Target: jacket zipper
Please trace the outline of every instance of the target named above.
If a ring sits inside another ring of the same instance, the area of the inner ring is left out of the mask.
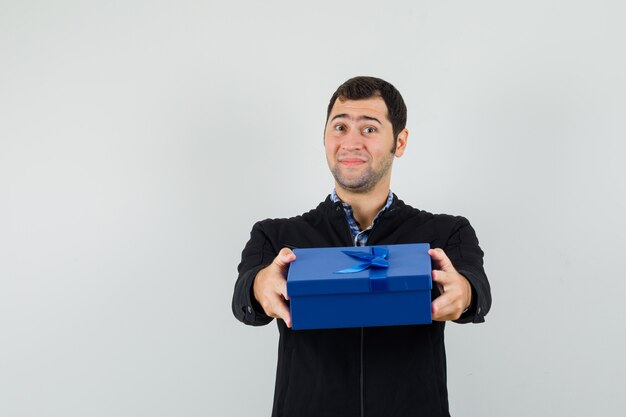
[[[360,342],[360,416],[364,417],[364,329],[365,328],[361,327]],[[357,243],[358,235],[353,237],[352,232],[348,224],[347,223],[349,236],[352,237],[352,245],[356,247],[358,246]]]
[[[364,417],[364,365],[364,327],[361,327],[360,348],[360,412],[360,416]],[[349,236],[353,246],[357,247],[357,237],[359,236],[353,238],[351,229],[345,218],[345,213],[341,213],[346,223],[348,235]],[[337,205],[337,212],[343,212],[343,210]],[[370,231],[370,238],[375,225],[374,225]],[[369,243],[369,237],[368,240]]]
[[[365,328],[361,327],[360,342],[360,416],[364,417],[364,329]],[[354,237],[352,242],[354,247],[358,246],[357,243],[358,235]],[[352,233],[348,225],[348,229],[351,236]]]
[[[360,352],[360,402],[361,412],[360,416],[364,417],[365,413],[364,406],[364,327],[361,327]],[[368,243],[370,243],[371,236],[376,224],[374,224],[369,232]],[[353,240],[353,246],[357,246],[357,236]],[[350,235],[353,235],[350,229],[348,225]]]
[[[363,356],[364,350],[364,329],[365,328],[361,327],[361,339],[360,362],[360,384],[361,406],[361,417],[364,417],[364,354]]]

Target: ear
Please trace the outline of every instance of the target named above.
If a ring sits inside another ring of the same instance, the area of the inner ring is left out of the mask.
[[[401,157],[403,154],[406,148],[408,139],[408,131],[405,127],[398,135],[396,145],[396,150],[394,154],[397,157]]]

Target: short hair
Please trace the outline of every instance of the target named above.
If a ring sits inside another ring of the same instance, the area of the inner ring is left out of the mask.
[[[327,110],[327,123],[332,109],[337,99],[341,101],[350,100],[359,100],[377,96],[381,97],[385,102],[387,109],[387,117],[391,123],[393,131],[394,139],[397,141],[398,134],[406,127],[407,115],[407,109],[403,99],[399,91],[390,83],[379,78],[364,76],[358,76],[348,80],[339,86],[331,98]]]

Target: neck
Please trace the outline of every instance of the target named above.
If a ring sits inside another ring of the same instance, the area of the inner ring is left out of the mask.
[[[385,206],[389,193],[389,182],[381,181],[371,191],[364,193],[356,193],[341,187],[339,184],[335,183],[336,192],[338,197],[344,202],[348,204],[352,207],[354,217],[359,224],[362,230],[370,226],[378,212]]]

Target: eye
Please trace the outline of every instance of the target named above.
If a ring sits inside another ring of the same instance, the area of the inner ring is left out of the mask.
[[[365,127],[367,128],[363,129],[363,133],[370,134],[377,132],[375,131],[377,130],[373,127]]]
[[[343,125],[339,124],[338,124],[334,126],[334,130],[338,132],[345,130]]]

